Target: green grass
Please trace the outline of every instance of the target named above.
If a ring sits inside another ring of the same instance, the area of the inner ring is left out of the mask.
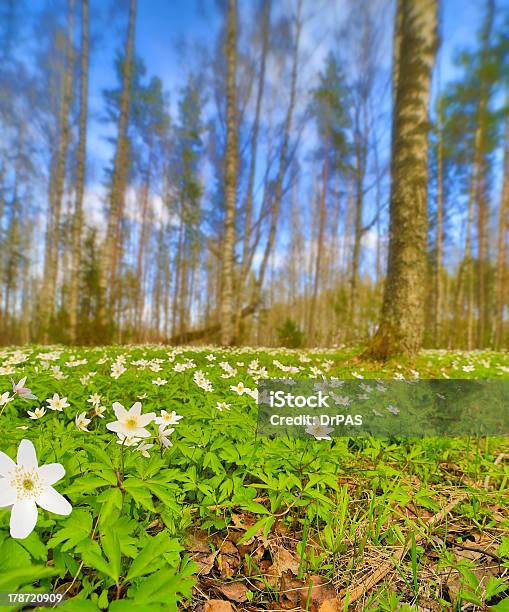
[[[0,393],[11,390],[10,378],[24,377],[39,401],[16,398],[1,409],[0,449],[14,458],[21,438],[33,440],[41,463],[61,462],[67,475],[54,486],[75,508],[68,518],[40,510],[36,530],[24,541],[9,536],[9,509],[0,509],[0,591],[33,590],[67,592],[66,610],[158,610],[197,609],[207,598],[228,600],[239,609],[319,609],[325,599],[336,599],[337,609],[416,610],[509,609],[509,527],[507,491],[509,440],[500,438],[383,439],[337,438],[330,442],[310,439],[270,439],[257,436],[257,402],[248,394],[239,395],[229,388],[241,382],[254,391],[259,377],[417,378],[509,378],[509,353],[424,351],[413,363],[368,364],[355,362],[356,350],[302,351],[200,348],[171,349],[157,346],[80,349],[36,347],[0,351]],[[169,437],[173,446],[163,450],[155,438],[157,428],[152,423],[148,458],[135,447],[123,447],[105,424],[116,419],[111,406],[116,401],[128,408],[139,400],[145,412],[175,411],[183,416]],[[27,410],[46,405],[55,392],[71,404],[61,412],[50,410],[39,420],[28,419]],[[105,418],[94,417],[89,395],[100,394]],[[124,357],[126,370],[117,378],[111,377],[111,365]],[[78,430],[74,418],[86,410],[89,432]],[[212,389],[196,384],[196,371],[203,372]],[[437,513],[457,499],[458,503],[438,521]],[[218,411],[217,402],[230,403],[229,409]],[[159,386],[151,382],[159,378],[168,381]],[[389,568],[380,579],[376,571]]]

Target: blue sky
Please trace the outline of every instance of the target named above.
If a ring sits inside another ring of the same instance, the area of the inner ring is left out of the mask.
[[[148,77],[159,76],[170,94],[171,108],[174,117],[179,90],[184,83],[188,72],[196,66],[196,44],[212,49],[217,39],[223,18],[220,0],[138,0],[135,47],[137,53],[145,62]],[[102,90],[117,86],[114,63],[115,52],[124,46],[127,23],[128,0],[90,0],[91,33],[93,39],[90,62],[90,117],[88,135],[88,181],[89,209],[100,215],[104,178],[104,169],[112,159],[113,149],[107,137],[115,137],[116,126],[101,121],[104,110]],[[345,18],[347,0],[304,0],[304,12],[307,17],[302,39],[303,56],[308,57],[300,78],[302,90],[309,91],[328,51],[340,49],[341,43],[337,34]],[[442,40],[434,83],[434,91],[459,75],[454,65],[454,56],[459,49],[475,44],[478,30],[482,21],[486,0],[441,0]],[[65,0],[26,0],[28,18],[25,33],[29,33],[41,9],[51,9],[65,20]],[[383,61],[389,68],[391,56],[391,1],[387,0],[387,7],[382,13],[385,18]],[[249,20],[254,0],[239,0],[240,34],[242,38],[242,20]],[[273,0],[273,17],[291,12],[294,0]],[[313,128],[305,132],[303,154],[313,146]],[[497,9],[509,10],[509,0],[496,0]],[[27,38],[26,46],[33,48],[38,42]],[[386,0],[372,0],[374,7]],[[366,218],[372,217],[368,208]]]
[[[211,47],[216,39],[222,20],[220,0],[139,0],[136,27],[136,52],[145,62],[149,76],[160,76],[174,103],[180,87],[185,81],[186,73],[193,68],[193,44],[197,43]],[[105,140],[113,126],[107,126],[98,120],[103,108],[102,90],[116,83],[113,65],[116,50],[124,45],[128,5],[128,0],[90,0],[91,12],[91,30],[95,41],[92,46],[90,81],[90,103],[92,112],[89,136],[91,156],[103,159],[111,154],[111,149]],[[457,74],[453,61],[455,50],[473,43],[482,18],[486,0],[442,0],[441,6],[443,29],[443,39],[440,54],[440,80],[443,85]],[[314,68],[319,69],[320,62],[334,42],[335,30],[339,27],[344,16],[345,0],[314,0],[303,4],[315,13],[305,33],[306,42],[314,48]],[[31,0],[26,3],[28,17],[25,35],[30,33],[30,22],[34,22],[41,9],[49,8],[65,17],[65,0]],[[291,0],[273,0],[273,14],[287,11],[292,5]],[[241,18],[253,4],[252,0],[239,0]],[[509,0],[496,0],[497,9],[509,9]],[[390,48],[386,56],[390,61]],[[374,6],[379,1],[373,0]]]
[[[180,86],[184,83],[187,72],[193,69],[193,44],[197,42],[211,47],[218,36],[222,18],[218,0],[139,0],[136,30],[136,51],[144,60],[149,74],[161,77],[167,90],[171,93],[172,109]],[[106,37],[104,32],[93,50],[91,60],[91,105],[98,113],[102,108],[102,90],[115,82],[113,63],[115,51],[124,42],[128,0],[115,0],[113,7],[105,8],[107,3],[103,0],[91,0],[92,16],[99,17],[95,30],[104,30],[105,22],[112,25]],[[483,16],[485,0],[443,0],[441,5],[443,36],[440,52],[440,80],[442,86],[459,74],[453,62],[455,53],[458,49],[475,43],[476,35]],[[326,53],[329,45],[333,44],[334,28],[331,24],[340,25],[342,14],[341,0],[318,0],[315,5],[321,9],[309,24],[311,44],[316,44],[317,65]],[[101,142],[106,127],[102,124],[91,128],[92,155],[97,154],[105,147],[109,151],[109,146]],[[283,10],[289,5],[288,0],[273,0],[274,11]],[[497,0],[497,7],[509,9],[509,0]],[[239,0],[240,11],[251,4],[251,0]],[[435,78],[435,87],[439,84]],[[182,49],[183,41],[186,48]]]

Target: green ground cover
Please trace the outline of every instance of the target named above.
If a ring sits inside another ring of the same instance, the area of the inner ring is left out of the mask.
[[[369,364],[355,361],[356,350],[285,351],[281,350],[145,347],[75,348],[54,347],[11,348],[0,351],[0,450],[14,460],[22,439],[33,441],[39,464],[61,463],[66,473],[52,486],[73,505],[67,517],[39,507],[36,528],[24,539],[12,537],[11,509],[5,492],[10,485],[6,458],[0,467],[0,551],[0,592],[27,590],[67,594],[62,609],[75,610],[307,610],[418,610],[509,609],[508,438],[377,439],[339,438],[331,440],[268,438],[257,435],[257,381],[269,377],[305,379],[326,377],[349,378],[509,378],[508,353],[424,351],[413,363]],[[11,383],[24,378],[35,399]],[[135,439],[121,435],[133,430]],[[18,511],[16,521],[25,525]]]

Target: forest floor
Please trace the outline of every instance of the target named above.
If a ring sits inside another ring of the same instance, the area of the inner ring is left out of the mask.
[[[218,349],[213,347],[183,347],[142,346],[85,348],[41,347],[0,349],[0,450],[14,459],[21,439],[33,441],[40,464],[61,462],[67,474],[53,486],[74,506],[68,518],[39,509],[37,526],[26,539],[13,539],[9,532],[9,508],[0,508],[0,591],[65,592],[64,610],[194,610],[198,611],[259,610],[509,610],[509,438],[336,438],[325,440],[257,436],[256,384],[265,378],[342,379],[509,378],[509,353],[425,351],[412,363],[369,364],[355,361],[355,350]],[[127,418],[116,402],[127,410],[140,401],[142,414],[155,412],[159,421],[137,426],[148,429],[150,438],[123,443],[105,425]],[[37,400],[13,392],[11,381],[23,379]]]

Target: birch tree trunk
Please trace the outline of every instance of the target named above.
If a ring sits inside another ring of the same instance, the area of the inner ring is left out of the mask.
[[[477,333],[477,348],[483,348],[485,341],[486,315],[486,272],[488,256],[488,230],[487,225],[489,217],[489,206],[486,193],[486,178],[487,166],[485,154],[488,135],[486,112],[488,108],[489,97],[490,93],[486,67],[489,65],[489,57],[495,11],[494,0],[487,0],[487,11],[481,38],[482,43],[481,56],[481,71],[478,113],[478,122],[480,134],[479,148],[476,152],[478,169],[477,202],[477,229],[478,251],[478,309],[479,313]]]
[[[503,179],[503,185],[499,211],[498,237],[497,252],[497,260],[495,286],[495,304],[494,337],[494,344],[495,348],[501,348],[503,344],[504,311],[506,299],[506,276],[507,254],[507,238],[509,203],[509,118],[506,122]]]
[[[440,347],[441,339],[442,316],[443,302],[442,280],[443,248],[443,210],[444,206],[443,197],[443,148],[442,119],[442,108],[438,109],[438,136],[437,159],[437,209],[435,263],[435,289],[434,328],[434,341],[435,347]]]
[[[437,0],[400,0],[396,20],[400,27],[396,29],[397,65],[394,70],[395,106],[393,112],[393,132],[391,173],[392,181],[391,190],[388,270],[379,329],[365,355],[376,359],[386,359],[397,354],[412,355],[420,349],[424,324],[424,298],[426,266],[428,149],[428,111],[432,70],[436,51]]]
[[[72,96],[72,79],[74,55],[73,50],[73,22],[74,0],[68,0],[67,10],[68,12],[67,23],[66,59],[62,77],[62,84],[58,136],[58,148],[52,178],[53,183],[50,193],[48,224],[46,232],[44,271],[44,281],[40,304],[40,316],[43,342],[48,342],[49,336],[49,327],[55,307],[56,288],[58,276],[58,254],[60,239],[60,227],[62,204],[64,189],[67,154],[69,141],[69,112]]]
[[[238,289],[237,303],[235,321],[235,336],[238,340],[240,333],[241,312],[245,291],[245,287],[249,269],[249,253],[251,241],[251,230],[254,194],[254,185],[256,170],[256,162],[258,147],[258,139],[261,110],[265,81],[265,74],[269,37],[271,0],[265,0],[264,5],[262,32],[262,45],[260,66],[258,80],[258,87],[251,145],[249,173],[246,201],[243,242],[242,261]]]
[[[136,15],[136,0],[130,0],[129,16],[125,55],[122,70],[122,88],[117,140],[112,179],[111,192],[106,234],[103,246],[100,280],[101,288],[101,311],[99,316],[102,326],[106,321],[106,306],[108,311],[108,320],[115,311],[115,304],[121,292],[118,286],[117,271],[121,242],[121,224],[125,202],[125,195],[128,173],[128,140],[127,131],[130,107],[130,100],[134,50],[134,39]]]
[[[322,187],[319,200],[319,214],[315,266],[309,316],[309,342],[312,347],[315,341],[316,319],[317,314],[316,309],[319,287],[321,278],[325,228],[326,218],[326,209],[327,187],[329,171],[328,155],[329,150],[327,145],[322,171]]]
[[[255,307],[259,304],[269,258],[275,243],[276,232],[283,195],[283,182],[288,166],[288,154],[296,97],[299,53],[302,24],[301,16],[302,8],[302,0],[298,0],[297,7],[295,40],[293,52],[291,77],[290,82],[290,98],[286,116],[278,172],[275,183],[274,190],[273,208],[269,233],[261,264],[260,269],[256,283],[256,293],[254,299]]]
[[[233,279],[234,269],[235,231],[238,149],[236,90],[237,38],[237,0],[228,0],[228,11],[226,49],[227,71],[226,90],[227,112],[226,124],[227,128],[224,178],[224,188],[226,209],[225,216],[222,256],[221,283],[221,326],[220,341],[223,346],[228,346],[232,344],[234,339],[234,323],[233,319],[234,311]]]
[[[76,196],[72,230],[72,251],[71,280],[69,302],[69,314],[70,336],[73,343],[77,341],[78,298],[81,263],[81,239],[83,220],[83,199],[86,170],[86,150],[87,128],[88,100],[89,41],[89,9],[88,0],[82,0],[82,27],[80,101],[79,126],[79,140],[77,158],[76,183]]]
[[[151,205],[150,196],[150,189],[152,172],[153,156],[153,148],[151,143],[150,145],[145,178],[142,190],[141,200],[142,204],[141,218],[139,231],[140,235],[138,245],[136,272],[135,322],[138,334],[141,330],[145,303],[143,286],[144,258],[146,249],[147,237],[149,230],[148,218],[149,216],[149,209]]]

